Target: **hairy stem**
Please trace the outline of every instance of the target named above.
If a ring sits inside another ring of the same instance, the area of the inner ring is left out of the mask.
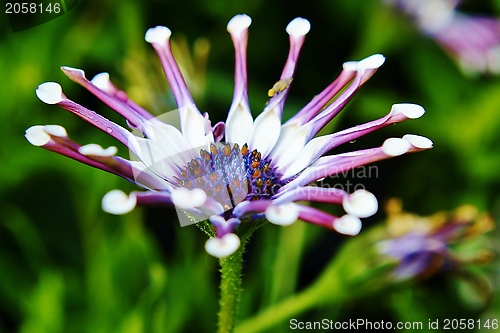
[[[221,272],[220,295],[220,310],[218,316],[218,333],[227,333],[232,332],[235,325],[239,302],[242,290],[241,285],[242,281],[241,278],[244,244],[242,244],[236,253],[227,257],[220,259]]]
[[[262,220],[252,221],[248,223],[244,223],[237,229],[241,242],[240,248],[233,254],[227,257],[220,259],[221,272],[220,293],[220,297],[219,301],[220,309],[218,315],[218,333],[228,333],[233,332],[236,322],[238,307],[241,295],[242,289],[241,285],[242,281],[241,277],[243,264],[243,254],[247,243],[252,233],[268,221],[262,218]]]

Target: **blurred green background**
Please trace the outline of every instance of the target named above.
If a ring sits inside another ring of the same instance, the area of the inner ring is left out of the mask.
[[[233,47],[225,25],[235,14],[246,13],[252,17],[248,50],[250,103],[255,116],[266,105],[267,91],[279,78],[288,50],[287,23],[297,16],[307,18],[313,25],[304,45],[285,109],[287,119],[338,76],[343,62],[382,52],[388,60],[329,128],[342,129],[384,116],[394,103],[409,102],[423,105],[428,111],[423,118],[390,127],[339,148],[335,153],[379,146],[387,138],[413,132],[433,139],[434,149],[378,163],[377,178],[340,180],[361,183],[377,196],[381,205],[392,196],[403,199],[405,209],[425,216],[468,203],[490,213],[496,221],[500,216],[500,77],[486,75],[466,76],[434,41],[420,34],[409,18],[380,1],[352,1],[348,0],[303,2],[247,0],[179,1],[81,0],[72,11],[48,23],[12,34],[6,16],[0,13],[0,206],[0,332],[214,332],[216,323],[218,287],[218,262],[204,251],[206,236],[193,226],[180,228],[172,208],[137,209],[126,216],[112,216],[101,211],[101,197],[115,187],[127,192],[137,188],[119,178],[30,145],[22,135],[29,126],[43,124],[62,124],[76,142],[115,145],[109,137],[62,109],[41,103],[33,92],[41,82],[59,81],[68,97],[120,123],[121,119],[58,70],[63,65],[85,69],[88,78],[107,70],[114,82],[144,107],[157,115],[175,108],[156,55],[143,38],[148,27],[166,25],[173,31],[174,49],[200,110],[209,112],[212,122],[224,121],[231,102],[233,82]],[[485,295],[464,286],[464,278],[444,271],[424,280],[397,283],[344,301],[315,306],[296,316],[301,320],[344,320],[361,318],[390,321],[456,318],[500,318],[498,260],[473,270],[489,282]],[[269,226],[256,232],[246,254],[240,319],[244,319],[305,289],[334,260],[343,244],[355,241],[320,228],[298,223],[288,228]],[[500,14],[500,0],[468,3],[468,10],[496,16]],[[365,220],[362,234],[383,222],[386,216],[382,208],[376,216]],[[499,251],[499,234],[493,230],[480,245]],[[343,251],[342,260],[354,263],[365,249],[358,241],[358,252]],[[287,320],[268,330],[273,332],[290,331]],[[321,207],[335,215],[341,212],[340,207]],[[119,155],[127,156],[126,148],[119,146]]]

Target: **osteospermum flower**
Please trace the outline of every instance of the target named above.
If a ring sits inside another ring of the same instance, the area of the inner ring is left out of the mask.
[[[471,15],[460,12],[457,8],[461,1],[455,0],[385,0],[397,5],[403,11],[411,15],[414,19],[423,33],[436,40],[451,57],[456,60],[462,69],[467,72],[488,72],[494,74],[500,73],[500,19],[483,15]]]
[[[387,205],[388,218],[387,223],[387,231],[392,238],[383,241],[378,244],[381,253],[397,259],[399,263],[393,272],[393,276],[397,279],[420,278],[428,277],[439,271],[457,270],[469,264],[487,262],[492,259],[493,254],[490,250],[466,248],[462,253],[453,248],[453,244],[465,243],[471,240],[476,240],[494,228],[494,221],[486,214],[479,214],[476,208],[470,205],[461,206],[451,214],[441,212],[430,216],[423,217],[403,211],[401,201],[392,198]]]
[[[322,156],[333,148],[386,126],[422,116],[425,111],[422,107],[412,104],[395,104],[385,117],[332,134],[317,137],[318,132],[337,115],[360,88],[385,61],[383,55],[374,55],[357,62],[346,62],[338,78],[288,121],[282,123],[283,106],[291,83],[301,47],[310,28],[309,21],[297,17],[286,28],[290,41],[290,51],[280,79],[269,92],[270,99],[261,114],[254,119],[250,111],[247,90],[246,50],[250,17],[246,15],[238,15],[229,21],[227,28],[235,45],[236,63],[234,96],[225,124],[221,122],[212,126],[207,114],[200,114],[190,94],[169,46],[170,29],[159,26],[147,31],[145,38],[158,53],[178,107],[179,127],[161,121],[136,104],[112,84],[107,73],[99,74],[89,81],[82,70],[62,66],[63,72],[72,80],[80,84],[125,118],[133,132],[68,99],[63,93],[60,84],[50,82],[41,84],[36,91],[38,97],[47,104],[55,104],[75,114],[113,137],[126,146],[137,160],[129,160],[115,156],[117,150],[114,146],[104,149],[97,144],[80,145],[70,139],[63,127],[55,125],[33,126],[26,131],[26,137],[31,143],[125,178],[147,189],[143,192],[132,192],[129,196],[116,189],[105,195],[102,201],[103,210],[115,214],[123,214],[140,205],[174,205],[195,221],[210,220],[215,235],[206,242],[206,251],[217,257],[225,257],[235,252],[240,245],[239,228],[265,219],[276,225],[290,225],[298,219],[335,230],[341,234],[356,235],[361,229],[361,218],[373,215],[377,210],[377,201],[374,195],[363,189],[350,194],[335,188],[321,188],[309,185],[317,180],[369,163],[399,155],[431,148],[433,144],[429,139],[414,135],[388,139],[379,147],[335,155]],[[297,202],[301,201],[320,202],[342,205],[347,214],[339,217]]]

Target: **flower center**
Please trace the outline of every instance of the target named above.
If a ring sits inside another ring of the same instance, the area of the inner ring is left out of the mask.
[[[256,150],[249,151],[247,143],[240,148],[238,144],[218,143],[210,145],[210,152],[202,149],[199,157],[191,159],[176,178],[177,182],[176,186],[190,189],[199,188],[205,191],[207,196],[211,197],[221,204],[226,211],[231,211],[239,202],[253,200],[268,199],[275,194],[284,184],[281,179],[281,173],[271,166],[271,159],[262,159],[261,153]]]

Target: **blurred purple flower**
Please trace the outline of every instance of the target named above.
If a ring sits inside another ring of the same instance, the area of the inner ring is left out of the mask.
[[[247,90],[246,48],[251,19],[246,15],[236,15],[228,24],[227,28],[234,43],[236,58],[234,97],[225,123],[220,122],[212,126],[207,113],[201,114],[192,99],[170,47],[170,30],[165,27],[150,28],[144,37],[157,51],[179,109],[172,113],[180,118],[178,126],[161,121],[132,101],[112,84],[107,73],[99,74],[89,81],[82,70],[62,66],[63,72],[72,80],[80,84],[126,119],[127,123],[138,135],[67,98],[58,83],[50,82],[41,84],[36,91],[38,97],[47,104],[55,104],[75,114],[116,139],[129,148],[131,155],[139,158],[134,161],[115,156],[117,150],[114,146],[105,149],[95,144],[81,146],[70,139],[63,127],[55,125],[33,126],[26,131],[26,138],[33,144],[120,176],[148,190],[127,195],[119,190],[110,191],[103,199],[102,206],[105,211],[115,214],[125,214],[138,205],[173,205],[198,221],[209,219],[215,229],[215,236],[207,241],[206,250],[214,256],[225,257],[238,249],[240,243],[236,227],[242,223],[250,223],[264,217],[272,223],[286,226],[299,219],[335,230],[343,234],[356,235],[361,229],[361,218],[373,215],[379,208],[374,195],[362,189],[349,194],[340,189],[309,186],[311,182],[366,164],[404,154],[432,148],[432,143],[429,139],[415,135],[387,139],[381,147],[328,156],[322,156],[335,147],[386,126],[422,116],[425,111],[421,106],[410,104],[395,104],[387,115],[379,119],[329,135],[316,136],[327,123],[338,114],[360,88],[385,61],[383,55],[374,55],[360,61],[345,63],[339,77],[293,117],[282,124],[282,113],[301,47],[310,28],[309,21],[297,17],[285,28],[290,38],[290,51],[280,79],[269,92],[270,100],[260,115],[254,120],[250,111]],[[309,206],[295,203],[301,201],[323,202],[343,205],[346,215],[337,217]],[[227,143],[219,143],[224,136]]]
[[[398,264],[393,273],[397,279],[420,278],[427,277],[439,271],[453,270],[458,269],[464,264],[470,262],[483,262],[491,259],[491,251],[480,251],[466,257],[456,254],[452,248],[452,244],[461,242],[482,235],[493,228],[493,221],[486,215],[479,215],[473,206],[463,206],[450,216],[446,214],[438,213],[429,217],[422,217],[401,211],[401,202],[393,198],[387,205],[388,215],[388,232],[396,237],[379,243],[380,252],[398,260]]]
[[[466,72],[488,72],[494,74],[500,74],[500,20],[493,17],[466,14],[455,9],[461,1],[457,0],[386,0],[395,4],[398,8],[412,16],[423,33],[435,39],[444,49],[460,66]]]

